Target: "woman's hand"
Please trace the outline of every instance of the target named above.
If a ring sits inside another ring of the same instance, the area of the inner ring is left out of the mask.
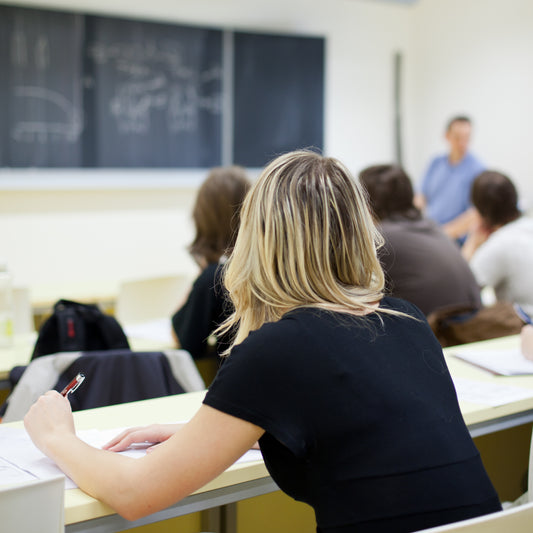
[[[522,328],[521,333],[521,350],[524,357],[532,361],[533,361],[533,326],[527,325]]]
[[[48,455],[50,444],[56,439],[61,439],[68,435],[75,435],[74,423],[70,404],[67,398],[63,396],[56,391],[48,391],[37,400],[30,409],[24,418],[24,425],[34,444],[44,453]]]
[[[491,233],[491,230],[487,226],[482,218],[477,213],[476,216],[471,224],[465,241],[461,250],[464,258],[468,261],[472,258],[477,249],[487,240]]]
[[[175,432],[181,428],[184,424],[155,424],[150,426],[140,427],[136,427],[130,428],[122,432],[109,442],[103,446],[103,449],[115,452],[123,451],[133,444],[138,443],[149,443],[158,444],[170,438]],[[154,447],[152,447],[147,449],[147,453],[150,449]]]

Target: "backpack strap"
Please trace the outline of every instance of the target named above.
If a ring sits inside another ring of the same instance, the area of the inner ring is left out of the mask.
[[[57,328],[59,340],[59,345],[62,351],[77,351],[82,350],[86,343],[86,329],[83,319],[77,311],[77,307],[79,304],[65,300],[59,300],[54,307],[54,312],[57,317]]]

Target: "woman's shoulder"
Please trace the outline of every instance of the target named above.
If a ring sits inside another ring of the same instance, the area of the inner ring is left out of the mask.
[[[218,263],[209,263],[200,273],[193,284],[199,288],[202,287],[208,289],[212,289],[216,286],[222,284],[222,265]]]
[[[288,312],[278,321],[265,324],[255,331],[251,332],[248,338],[260,343],[269,338],[286,338],[292,336],[296,336],[300,338],[304,335],[319,334],[330,327],[336,327],[340,324],[345,324],[347,319],[357,325],[360,321],[362,327],[366,327],[367,318],[376,319],[385,318],[411,320],[412,318],[425,320],[425,316],[417,306],[405,300],[385,295],[380,302],[379,310],[384,312],[373,313],[363,316],[359,316],[344,312],[332,311],[313,306],[296,308]],[[395,313],[386,313],[391,310]]]
[[[417,317],[420,316],[424,317],[423,313],[420,310],[416,305],[404,299],[387,295],[382,298],[380,305],[380,309],[390,310],[398,312]]]

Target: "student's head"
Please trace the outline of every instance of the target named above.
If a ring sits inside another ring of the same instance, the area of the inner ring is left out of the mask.
[[[466,116],[456,116],[448,121],[445,134],[445,137],[450,147],[450,151],[451,155],[457,158],[462,158],[467,153],[470,140],[472,127],[470,118]]]
[[[487,227],[494,228],[504,225],[516,219],[521,215],[518,206],[518,197],[516,189],[514,185],[510,179],[502,173],[494,171],[484,171],[476,177],[472,185],[471,194],[471,199],[472,203],[479,213]]]
[[[202,267],[207,263],[217,263],[223,255],[231,253],[235,242],[240,220],[240,210],[245,196],[251,185],[243,168],[235,166],[230,167],[219,167],[212,169],[204,182],[199,189],[192,215],[196,230],[195,238],[189,248],[191,254]]]
[[[360,180],[368,192],[369,202],[376,219],[380,221],[397,214],[409,216],[414,218],[420,216],[419,211],[414,207],[413,202],[414,195],[411,181],[409,177],[402,168],[396,165],[374,165],[366,168],[360,172],[359,177]]]
[[[269,321],[275,321],[291,309],[304,306],[314,306],[329,309],[363,311],[381,299],[384,281],[383,273],[376,254],[376,246],[381,244],[381,238],[374,225],[366,203],[364,190],[351,176],[349,172],[339,161],[308,151],[296,151],[278,157],[267,166],[246,198],[241,215],[241,225],[236,244],[225,273],[225,283],[235,307],[232,324],[239,324],[236,343],[242,341],[250,331]]]

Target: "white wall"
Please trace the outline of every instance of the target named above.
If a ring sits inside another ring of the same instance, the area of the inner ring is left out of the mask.
[[[533,4],[532,0],[419,0],[411,10],[410,26],[412,48],[409,60],[408,99],[406,118],[407,148],[406,163],[414,178],[419,178],[427,165],[429,156],[445,149],[443,138],[444,124],[449,117],[458,113],[466,113],[474,119],[473,151],[490,167],[508,174],[519,187],[524,203],[533,209],[533,153],[529,144],[533,138],[533,99],[530,94],[533,83]]]
[[[532,101],[529,93],[533,83],[533,2],[529,0],[420,0],[409,6],[371,0],[213,0],[112,0],[31,0],[31,6],[59,8],[229,28],[322,35],[326,37],[326,107],[325,134],[326,152],[343,160],[355,173],[367,164],[393,160],[393,123],[392,64],[394,52],[401,51],[405,59],[403,102],[405,167],[417,181],[430,157],[445,148],[441,133],[447,117],[458,112],[470,114],[475,121],[474,150],[491,166],[507,172],[518,185],[526,202],[533,208],[533,188],[528,140],[533,138]],[[131,189],[54,190],[1,191],[0,196],[0,256],[7,258],[19,284],[57,283],[66,280],[115,280],[180,271],[193,272],[194,267],[184,248],[191,238],[190,211],[196,188],[171,185],[139,190],[131,179]],[[13,0],[9,3],[30,4],[29,0]]]
[[[149,2],[110,0],[32,0],[31,5],[116,14],[123,16],[243,29],[321,35],[327,37],[326,58],[326,99],[325,142],[327,152],[338,157],[356,171],[369,162],[392,158],[392,57],[395,50],[405,46],[408,40],[409,7],[352,0],[272,0],[268,2],[244,0],[153,0]],[[141,190],[4,191],[0,193],[0,255],[6,257],[18,284],[40,284],[76,280],[102,280],[138,277],[181,271],[191,272],[194,267],[184,248],[191,238],[189,215],[195,192],[193,188],[182,189],[165,187],[149,191]],[[18,0],[18,4],[30,3],[25,0]]]

